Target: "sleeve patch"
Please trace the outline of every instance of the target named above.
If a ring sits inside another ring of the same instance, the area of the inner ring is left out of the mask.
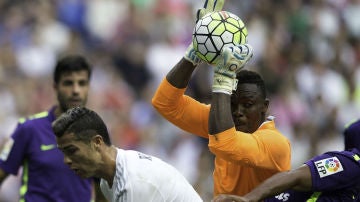
[[[343,167],[341,163],[337,157],[333,157],[325,159],[324,159],[314,162],[320,177],[321,178],[337,173],[343,171]]]
[[[14,142],[15,141],[11,138],[9,138],[4,144],[1,150],[0,157],[1,160],[6,161],[13,146]]]

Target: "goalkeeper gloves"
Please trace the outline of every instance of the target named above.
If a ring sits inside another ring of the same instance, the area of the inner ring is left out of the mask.
[[[184,57],[187,61],[191,62],[194,66],[196,66],[202,62],[201,59],[197,56],[195,51],[193,47],[193,46],[192,42],[188,47],[185,53]]]
[[[197,10],[197,17],[196,22],[204,16],[209,13],[217,11],[221,11],[223,7],[225,0],[205,0],[205,2],[203,8]]]
[[[198,9],[197,11],[196,20],[197,23],[199,19],[200,19],[205,15],[212,12],[217,11],[221,11],[223,7],[225,0],[205,0],[203,8]],[[188,47],[185,53],[184,57],[187,61],[191,62],[194,66],[196,66],[202,62],[200,58],[198,58],[193,47],[193,46],[192,42]]]
[[[244,66],[251,58],[253,54],[253,48],[248,44],[241,44],[236,46],[230,46],[224,47],[221,53],[221,58],[214,68],[214,74],[213,81],[212,92],[221,93],[225,93],[231,95],[233,91],[237,89],[237,82],[236,75]]]

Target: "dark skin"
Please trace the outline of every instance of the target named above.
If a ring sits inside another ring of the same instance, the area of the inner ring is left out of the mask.
[[[210,114],[209,121],[209,134],[216,134],[231,128],[235,126],[236,130],[248,133],[252,133],[256,131],[260,125],[264,122],[266,112],[268,108],[269,102],[268,100],[263,98],[256,84],[239,84],[237,90],[236,94],[231,96],[227,94],[221,93],[213,93],[212,98]]]
[[[213,135],[231,128],[235,126],[237,130],[248,133],[252,133],[257,130],[260,125],[265,121],[266,112],[269,105],[269,100],[264,98],[255,84],[240,84],[237,89],[236,93],[231,96],[223,93],[213,93],[209,120],[209,133]],[[190,62],[182,58],[167,75],[167,79],[169,83],[178,88],[185,88],[188,84],[192,74],[196,67]]]
[[[185,88],[188,84],[192,74],[196,67],[190,62],[182,58],[167,75],[166,77],[169,83],[178,88]]]

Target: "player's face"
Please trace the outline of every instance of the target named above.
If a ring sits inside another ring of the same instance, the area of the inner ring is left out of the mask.
[[[83,178],[97,177],[98,170],[101,170],[97,167],[100,156],[95,147],[92,141],[89,143],[84,142],[80,140],[76,140],[76,139],[73,133],[69,134],[65,134],[61,137],[57,139],[58,148],[61,150],[64,155],[64,163],[68,165],[76,174]]]
[[[54,85],[57,94],[57,98],[62,111],[66,111],[67,109],[72,108],[78,106],[85,106],[87,101],[89,86],[88,72],[84,70],[81,71],[69,72],[67,72],[62,74],[58,83]]]
[[[240,84],[237,89],[236,93],[232,95],[231,100],[231,105],[232,115],[236,130],[248,133],[252,133],[256,131],[261,124],[265,119],[265,115],[268,107],[269,101],[266,99],[262,98],[261,93],[256,84]]]

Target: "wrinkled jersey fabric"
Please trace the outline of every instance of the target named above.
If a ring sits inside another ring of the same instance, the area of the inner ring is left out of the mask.
[[[261,125],[258,130],[251,134],[236,131],[234,127],[221,133],[213,135],[209,135],[208,128],[210,105],[203,104],[184,94],[186,89],[179,89],[173,86],[165,79],[164,79],[157,90],[152,100],[153,105],[163,117],[175,125],[188,132],[201,137],[209,139],[209,148],[215,155],[215,169],[213,174],[214,184],[214,195],[222,193],[238,195],[243,195],[249,192],[263,181],[279,171],[285,171],[290,169],[291,163],[291,152],[289,140],[276,129],[274,120],[268,120]]]
[[[100,185],[101,189],[105,197],[111,202],[139,202],[143,201],[150,202],[202,202],[202,200],[198,194],[184,176],[172,166],[159,159],[159,158],[136,151],[130,150],[124,150],[117,148],[116,166],[116,170],[112,186],[110,187],[107,181],[101,178]]]

